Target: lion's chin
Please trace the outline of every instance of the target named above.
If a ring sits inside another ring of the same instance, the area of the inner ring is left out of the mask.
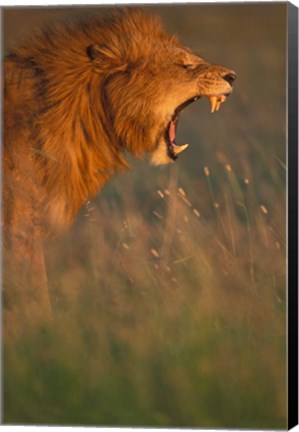
[[[166,143],[162,140],[161,140],[158,146],[151,155],[150,161],[152,165],[158,166],[159,165],[165,165],[174,162],[175,159],[171,158],[168,151]]]
[[[152,165],[163,165],[171,163],[175,161],[178,157],[181,152],[185,150],[188,146],[188,144],[181,145],[179,146],[173,143],[168,143],[168,144],[163,140],[161,140],[158,146],[151,155],[151,159],[150,160]]]

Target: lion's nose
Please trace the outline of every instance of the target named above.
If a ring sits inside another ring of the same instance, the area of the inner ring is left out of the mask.
[[[232,86],[232,85],[236,78],[236,73],[232,71],[230,71],[230,72],[224,75],[223,78],[225,80]]]

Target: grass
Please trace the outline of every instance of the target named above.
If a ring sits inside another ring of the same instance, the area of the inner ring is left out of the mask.
[[[206,100],[185,109],[181,116],[178,142],[190,142],[190,146],[175,164],[163,169],[155,168],[142,161],[132,162],[132,171],[114,178],[100,195],[82,210],[72,230],[47,245],[47,262],[55,320],[51,324],[28,330],[19,340],[6,340],[4,348],[4,422],[19,424],[127,425],[131,426],[286,429],[286,355],[285,122],[284,5],[256,6],[251,5],[232,9],[206,7],[176,10],[161,8],[171,30],[185,22],[191,36],[185,42],[193,48],[197,40],[211,41],[206,51],[221,45],[215,56],[219,61],[232,66],[239,73],[234,93],[218,114],[209,115]],[[238,38],[233,37],[232,17],[238,20]]]
[[[169,168],[167,187],[142,195],[147,197],[140,207],[138,193],[127,191],[122,203],[122,179],[118,179],[86,213],[81,215],[72,234],[49,246],[48,257],[56,322],[46,327],[36,329],[16,343],[8,343],[4,352],[4,421],[8,423],[177,426],[186,427],[285,428],[285,252],[282,233],[277,231],[275,210],[262,209],[254,197],[251,184],[247,184],[229,166],[219,166],[218,185],[212,171],[201,178],[201,186],[207,192],[195,201],[189,196],[188,187],[179,182],[178,167]]]

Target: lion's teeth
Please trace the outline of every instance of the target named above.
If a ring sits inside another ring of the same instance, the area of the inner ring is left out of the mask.
[[[209,97],[210,101],[211,109],[211,113],[215,112],[213,111],[218,111],[220,107],[221,103],[225,102],[226,98],[226,96],[222,95],[220,96],[213,96]]]
[[[178,146],[174,144],[173,143],[172,147],[174,154],[177,155],[179,154],[186,149],[189,145],[190,144],[186,144],[179,146]]]
[[[217,98],[216,96],[212,96],[208,99],[210,99],[211,113],[213,113],[215,111],[217,102]]]

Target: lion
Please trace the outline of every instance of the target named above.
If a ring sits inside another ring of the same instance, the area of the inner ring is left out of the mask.
[[[11,50],[4,61],[4,234],[6,267],[9,277],[16,276],[16,298],[5,291],[5,301],[13,311],[18,303],[20,311],[45,316],[52,309],[47,284],[43,248],[45,238],[58,234],[72,224],[80,207],[103,188],[114,173],[128,168],[126,151],[139,158],[149,154],[152,165],[173,163],[187,146],[176,143],[176,129],[181,111],[188,105],[202,97],[209,98],[212,112],[217,111],[231,93],[236,74],[233,70],[210,63],[181,44],[176,37],[166,33],[158,17],[139,9],[129,8],[117,11],[106,17],[86,17],[78,21],[58,22],[39,30]]]

